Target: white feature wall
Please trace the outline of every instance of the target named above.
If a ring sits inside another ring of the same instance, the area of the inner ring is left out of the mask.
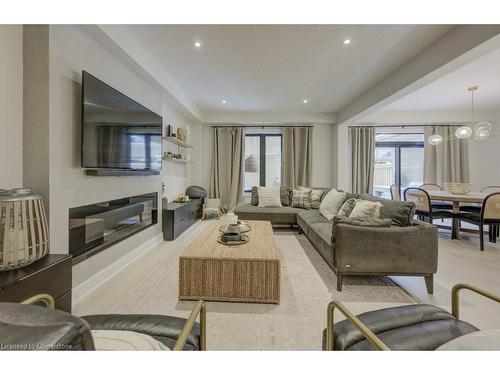
[[[21,187],[23,183],[23,155],[22,151],[23,137],[23,31],[22,25],[0,25],[0,188],[8,189],[16,187]]]
[[[166,162],[163,167],[162,176],[120,177],[88,177],[80,166],[81,98],[81,71],[85,70],[153,111],[162,115],[164,119],[164,124],[172,124],[175,128],[190,125],[166,105],[161,92],[157,86],[149,82],[142,73],[121,54],[111,49],[94,34],[79,26],[50,26],[50,62],[49,66],[50,124],[49,130],[50,136],[49,146],[50,150],[50,228],[52,253],[68,253],[68,210],[72,207],[156,191],[161,195],[161,182],[165,181],[167,189],[166,194],[171,200],[177,192],[183,192],[190,183],[190,166]],[[74,266],[73,273],[73,285],[77,286],[107,267],[130,254],[137,248],[161,233],[161,215],[159,215],[159,223]],[[164,144],[164,151],[169,150],[171,146]]]

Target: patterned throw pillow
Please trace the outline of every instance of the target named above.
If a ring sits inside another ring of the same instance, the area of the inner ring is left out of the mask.
[[[293,189],[292,198],[292,207],[311,209],[311,190],[301,190]]]
[[[380,209],[382,206],[382,202],[375,202],[364,200],[357,200],[355,206],[350,213],[349,218],[358,218],[365,217],[378,218],[380,215]]]
[[[319,207],[321,203],[322,198],[325,192],[325,190],[321,188],[312,188],[299,186],[298,189],[301,190],[310,190],[311,192],[311,208],[315,209],[319,209]]]
[[[341,207],[338,212],[338,216],[340,216],[349,217],[356,204],[357,199],[353,198],[346,200]]]

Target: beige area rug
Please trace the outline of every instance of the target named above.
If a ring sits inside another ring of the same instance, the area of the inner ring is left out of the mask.
[[[346,278],[342,293],[337,291],[335,275],[304,235],[297,236],[296,231],[279,229],[274,231],[282,262],[281,305],[211,302],[207,303],[208,350],[321,350],[322,331],[326,325],[326,309],[329,302],[334,299],[340,300],[356,314],[365,311],[415,302],[413,298],[388,278],[381,277],[361,278]],[[207,222],[199,222],[174,242],[164,242],[100,287],[74,307],[74,312],[78,315],[101,313],[144,313],[165,314],[184,317],[188,316],[195,302],[179,302],[177,298],[178,278],[178,258],[183,249],[205,228]],[[342,319],[337,313],[336,320]]]

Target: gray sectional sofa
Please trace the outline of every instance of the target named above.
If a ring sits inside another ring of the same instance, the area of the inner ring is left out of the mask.
[[[433,293],[433,274],[437,271],[438,249],[438,238],[437,229],[434,225],[414,220],[414,205],[410,202],[401,202],[378,198],[368,195],[356,195],[347,193],[347,197],[381,202],[383,206],[380,211],[380,217],[391,219],[390,227],[367,227],[329,221],[319,213],[319,209],[306,209],[291,207],[260,207],[250,204],[242,204],[235,209],[235,213],[243,220],[269,220],[274,225],[297,225],[300,233],[304,233],[335,273],[337,277],[337,290],[341,291],[344,276],[355,275],[363,276],[372,275],[399,275],[424,276],[428,293]]]

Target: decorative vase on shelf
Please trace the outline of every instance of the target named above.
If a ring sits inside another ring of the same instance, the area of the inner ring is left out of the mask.
[[[12,190],[0,192],[0,271],[5,271],[26,266],[43,257],[49,252],[49,233],[44,205],[42,198],[38,195],[32,193],[31,189],[14,189]]]

